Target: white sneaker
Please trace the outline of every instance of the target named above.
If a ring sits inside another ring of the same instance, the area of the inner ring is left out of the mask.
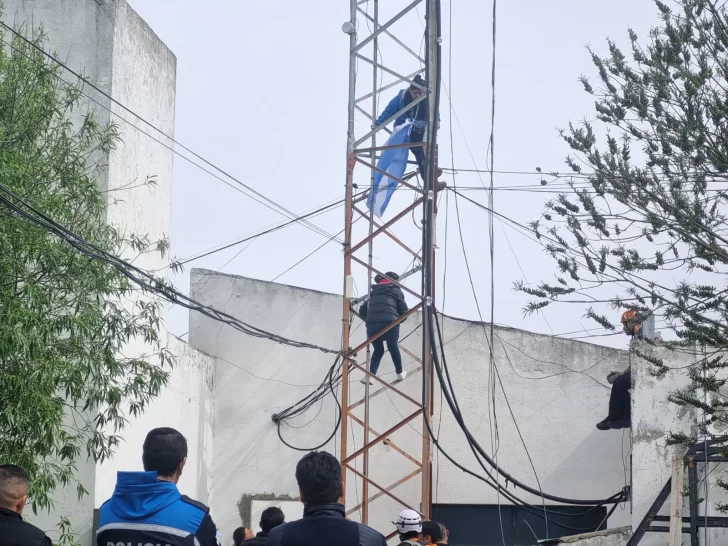
[[[401,381],[405,380],[407,376],[407,372],[405,371],[401,372],[403,373],[398,373],[397,376],[398,380]]]
[[[366,385],[367,383],[370,385],[374,385],[374,383],[369,376],[366,376],[360,380],[360,384],[361,383]]]

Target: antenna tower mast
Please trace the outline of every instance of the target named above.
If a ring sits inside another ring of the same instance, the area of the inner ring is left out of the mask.
[[[377,0],[350,0],[350,19],[342,29],[350,35],[344,270],[344,297],[342,323],[342,348],[346,355],[342,362],[342,415],[340,438],[347,516],[378,529],[389,538],[395,535],[391,522],[400,510],[408,508],[418,511],[425,520],[432,516],[432,440],[429,433],[433,407],[433,368],[429,321],[435,286],[435,234],[438,185],[437,181],[436,126],[438,104],[440,28],[439,0],[405,0],[381,2]],[[415,193],[414,202],[398,210],[397,193],[382,219],[378,219],[367,209],[365,188],[371,191],[379,154],[396,146],[385,146],[392,120],[414,105],[414,101],[380,126],[374,127],[374,122],[389,100],[401,89],[413,85],[413,77],[424,73],[429,122],[423,144],[428,161],[427,175],[421,186],[417,182],[417,171],[413,170],[398,180],[400,192]],[[384,274],[373,263],[375,243],[386,241],[396,247],[414,265],[407,273],[423,272],[420,291],[406,287],[402,277],[397,283],[416,303],[397,322],[369,339],[353,342],[358,319],[352,310],[365,298],[353,299],[354,266],[359,274],[365,273],[369,287],[375,274]],[[422,318],[417,332],[422,340],[421,349],[410,350],[400,345],[402,351],[418,365],[403,382],[369,375],[370,343],[408,318],[415,323],[417,311]],[[400,220],[421,211],[422,235],[408,243],[395,236],[392,229]],[[360,380],[368,375],[373,384],[362,384]]]

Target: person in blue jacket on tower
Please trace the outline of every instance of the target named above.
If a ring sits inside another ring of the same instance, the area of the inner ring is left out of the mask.
[[[409,120],[413,120],[413,126],[410,136],[410,142],[417,145],[410,148],[420,169],[421,177],[426,178],[427,164],[424,148],[421,144],[423,142],[428,119],[429,107],[427,97],[397,117],[394,122],[395,130]],[[425,92],[425,80],[418,74],[413,80],[413,84],[409,88],[401,90],[390,102],[373,125],[377,126],[381,125],[400,110],[421,97]]]
[[[179,493],[177,486],[187,459],[187,443],[185,437],[174,428],[155,428],[148,433],[144,443],[142,457],[144,472],[118,472],[116,486],[112,497],[101,506],[99,525],[97,532],[97,546],[106,546],[110,544],[159,544],[167,546],[218,546],[220,536],[206,506]]]

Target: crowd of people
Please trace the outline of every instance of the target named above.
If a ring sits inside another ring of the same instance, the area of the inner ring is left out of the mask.
[[[222,536],[215,524],[206,505],[181,494],[177,486],[186,464],[188,451],[186,438],[174,428],[155,428],[147,434],[142,450],[143,471],[119,471],[113,495],[100,507],[96,542],[97,546],[139,545],[176,546],[220,546]],[[382,534],[367,526],[347,519],[343,503],[343,486],[341,466],[338,460],[330,453],[313,451],[306,454],[297,464],[295,474],[304,510],[302,519],[286,522],[280,507],[270,507],[263,511],[259,524],[261,531],[255,534],[248,528],[242,526],[233,532],[234,546],[386,546],[386,539]],[[30,478],[22,468],[11,464],[0,465],[0,546],[51,546],[52,542],[43,531],[24,520],[23,513],[28,501]],[[399,535],[402,546],[444,545],[448,543],[448,530],[440,523],[421,520],[420,514],[412,510],[403,510],[393,523]]]

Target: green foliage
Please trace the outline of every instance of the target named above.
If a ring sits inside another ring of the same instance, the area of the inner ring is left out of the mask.
[[[725,213],[728,197],[728,14],[726,4],[707,0],[677,0],[668,4],[655,1],[659,23],[643,38],[630,29],[627,51],[608,39],[604,56],[589,49],[596,76],[591,82],[585,75],[579,78],[584,90],[595,98],[595,117],[559,133],[572,151],[565,161],[572,174],[555,176],[570,179],[571,191],[547,202],[541,218],[531,224],[559,270],[559,291],[542,283],[536,291],[517,283],[516,288],[532,296],[525,312],[533,312],[557,302],[590,303],[585,315],[607,329],[617,331],[604,314],[594,309],[601,305],[615,314],[625,308],[654,313],[660,327],[669,329],[674,340],[665,345],[685,351],[705,347],[705,353],[689,371],[690,387],[671,394],[672,403],[704,410],[709,424],[728,427],[727,401],[724,378],[728,373],[728,291],[726,285],[728,266],[728,224]],[[667,371],[662,362],[653,362],[656,376]]]
[[[137,290],[120,272],[102,262],[79,253],[44,230],[0,208],[0,461],[22,465],[32,477],[31,494],[33,511],[51,508],[51,494],[58,486],[76,485],[79,496],[86,493],[76,474],[77,463],[85,460],[102,461],[111,457],[129,417],[139,414],[167,381],[168,373],[163,368],[172,362],[158,335],[161,325],[160,304]],[[142,236],[122,235],[105,223],[107,196],[99,190],[99,181],[105,174],[105,161],[120,138],[115,125],[100,125],[86,109],[78,89],[59,80],[60,69],[31,47],[16,39],[12,49],[0,48],[0,181],[59,223],[112,254],[166,251],[167,242],[153,242]],[[67,520],[59,525],[65,542],[73,537]],[[151,348],[145,357],[123,356],[140,352],[139,347]],[[34,41],[45,46],[41,33],[34,34]]]

